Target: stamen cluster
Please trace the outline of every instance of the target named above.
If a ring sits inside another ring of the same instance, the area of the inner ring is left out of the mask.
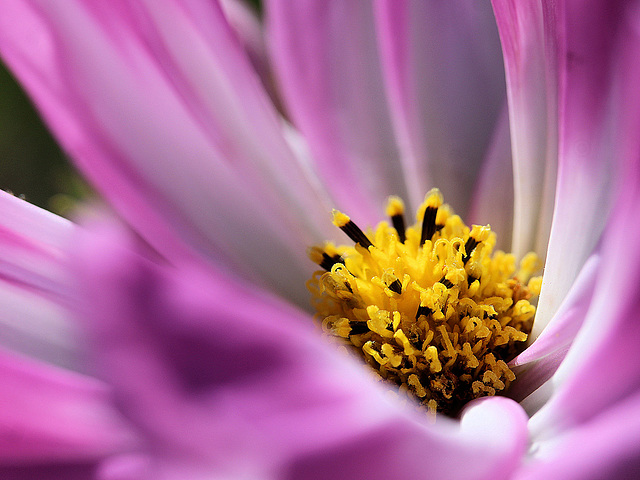
[[[500,251],[492,253],[496,239],[489,226],[473,226],[470,230],[448,205],[443,205],[441,192],[435,189],[428,193],[417,214],[417,224],[405,229],[403,214],[404,207],[400,199],[392,196],[387,207],[393,226],[383,221],[366,236],[346,214],[334,211],[334,224],[340,228],[355,242],[355,246],[337,246],[330,243],[310,249],[310,257],[325,270],[316,272],[308,283],[317,316],[325,332],[339,338],[356,351],[385,379],[400,386],[400,391],[405,392],[433,411],[454,415],[471,399],[503,392],[516,377],[507,364],[522,348],[532,327],[535,308],[528,300],[539,293],[542,278],[530,276],[539,268],[537,255],[530,253],[524,257],[517,272],[514,256]]]

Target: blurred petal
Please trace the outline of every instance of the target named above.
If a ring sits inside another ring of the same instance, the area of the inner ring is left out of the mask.
[[[615,177],[619,172],[617,146],[621,140],[620,107],[629,100],[620,99],[618,103],[612,103],[610,98],[615,81],[622,76],[615,63],[621,34],[621,26],[626,16],[629,2],[608,2],[600,0],[590,0],[587,4],[570,1],[559,4],[557,57],[560,61],[559,120],[560,124],[559,163],[555,207],[545,269],[545,275],[532,337],[538,335],[554,315],[586,260],[599,241],[615,195]]]
[[[312,454],[295,460],[284,478],[293,479],[317,478],[348,479],[360,478],[383,479],[400,477],[405,478],[460,479],[507,479],[518,466],[527,441],[527,434],[522,423],[527,418],[515,402],[505,398],[492,398],[468,407],[461,420],[460,437],[466,436],[476,442],[485,441],[490,450],[502,451],[502,458],[491,466],[486,465],[494,460],[488,458],[478,461],[479,451],[472,454],[459,450],[465,441],[459,437],[460,444],[454,446],[444,436],[439,439],[435,432],[421,431],[421,427],[404,423],[371,430],[329,448],[323,448]],[[310,472],[322,472],[320,478]]]
[[[88,462],[76,464],[53,463],[49,464],[23,465],[0,466],[0,475],[3,480],[85,480],[99,479],[96,476],[97,464]]]
[[[321,468],[328,478],[352,478],[357,474],[372,478],[429,474],[434,478],[506,478],[518,465],[527,443],[526,417],[516,402],[500,397],[470,408],[459,423],[443,417],[434,422],[426,415],[403,407],[372,379],[369,371],[320,338],[307,316],[258,291],[195,267],[172,268],[154,265],[125,248],[132,243],[111,227],[101,226],[96,235],[81,238],[77,266],[84,293],[82,297],[93,322],[92,339],[105,375],[115,386],[117,400],[123,412],[144,432],[163,478],[183,478],[188,471],[192,478],[209,478],[214,471],[220,476],[242,475],[253,478],[304,478]]]
[[[503,68],[498,36],[490,5],[484,2],[449,1],[445,2],[416,0],[412,1],[389,0],[378,3],[378,18],[384,71],[389,91],[390,104],[403,158],[405,173],[412,201],[421,200],[425,192],[435,185],[442,190],[446,199],[461,216],[467,216],[474,188],[493,138],[493,132],[500,117],[505,95]],[[503,202],[511,202],[511,198],[503,197]]]
[[[553,210],[557,163],[557,92],[558,88],[555,25],[550,4],[542,2],[507,0],[493,0],[493,4],[504,55],[513,155],[514,191],[514,220],[512,252],[519,258],[533,250],[543,256],[547,245]]]
[[[594,419],[570,431],[566,434],[539,444],[535,452],[536,462],[530,462],[516,478],[516,480],[535,480],[543,478],[551,478],[561,480],[599,480],[636,478],[640,467],[640,395],[636,393],[633,397],[614,407],[602,410]]]
[[[86,176],[141,235],[171,261],[191,256],[186,244],[213,261],[225,261],[243,274],[262,279],[271,287],[300,302],[308,296],[303,286],[310,269],[302,246],[332,236],[325,202],[308,179],[305,165],[300,165],[283,137],[280,118],[216,2],[162,0],[136,3],[88,1],[52,2],[35,0],[3,2],[0,20],[0,47],[7,61],[33,97],[51,127]]]
[[[66,309],[59,304],[31,290],[0,279],[0,342],[1,346],[50,363],[83,372],[84,368],[80,360],[77,342],[77,328]]]
[[[65,260],[64,250],[75,227],[68,221],[0,190],[0,277],[6,281],[34,291],[60,301],[64,294],[64,286],[62,265]]]
[[[285,106],[296,126],[308,140],[310,149],[315,159],[315,166],[337,205],[362,225],[373,225],[379,221],[387,196],[394,194],[407,198],[404,175],[389,116],[380,66],[372,2],[353,1],[300,0],[295,2],[274,0],[265,2],[268,41]]]
[[[75,342],[75,325],[65,308],[68,304],[68,281],[65,269],[67,259],[66,252],[74,227],[70,222],[4,192],[0,193],[0,345],[44,361],[76,370],[82,370],[78,356],[78,348]]]
[[[269,62],[262,26],[256,12],[243,0],[220,0],[220,5],[229,24],[236,34],[248,57],[255,71],[261,79],[263,86],[270,96],[274,104],[278,102]]]
[[[508,252],[512,243],[513,209],[513,204],[504,199],[513,198],[513,183],[512,156],[509,135],[509,119],[506,105],[501,117],[497,124],[491,144],[488,149],[485,161],[476,183],[466,224],[490,225],[497,236],[497,242],[496,247]]]
[[[0,394],[0,466],[17,465],[95,461],[105,456],[133,446],[133,438],[109,404],[108,390],[96,380],[60,369],[35,362],[0,349],[0,379],[2,386]]]

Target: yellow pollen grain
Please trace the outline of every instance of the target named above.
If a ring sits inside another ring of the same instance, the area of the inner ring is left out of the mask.
[[[349,216],[337,210],[333,210],[332,215],[333,215],[333,219],[332,220],[334,225],[340,228],[348,224],[351,220]]]
[[[507,364],[524,346],[532,327],[535,310],[531,300],[539,294],[543,278],[533,276],[540,268],[540,261],[534,253],[529,253],[518,263],[512,254],[494,250],[497,238],[488,226],[474,225],[470,228],[445,204],[441,193],[435,188],[427,194],[416,215],[417,223],[406,228],[404,242],[390,223],[382,222],[375,229],[365,232],[373,245],[365,248],[358,244],[314,246],[309,251],[309,258],[329,271],[317,271],[307,283],[318,319],[327,334],[336,337],[365,360],[382,378],[399,386],[400,395],[409,395],[429,411],[456,415],[465,403],[475,398],[503,393],[516,378]],[[405,206],[398,197],[390,197],[385,212],[391,217],[403,216]],[[332,223],[341,228],[353,221],[349,216],[334,210]],[[430,238],[421,239],[424,223],[433,222],[429,231]]]
[[[404,212],[404,203],[399,197],[395,196],[389,197],[386,209],[386,216],[392,217],[398,215],[402,215]]]
[[[427,207],[439,208],[443,203],[443,197],[440,191],[434,188],[434,189],[430,190],[425,197],[424,205]]]

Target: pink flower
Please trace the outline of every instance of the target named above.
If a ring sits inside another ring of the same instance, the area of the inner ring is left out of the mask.
[[[103,478],[518,478],[624,478],[640,467],[640,375],[637,303],[640,252],[634,245],[639,230],[640,96],[640,10],[636,1],[545,2],[494,0],[492,6],[474,1],[265,1],[265,30],[237,4],[193,0],[89,1],[6,0],[0,8],[0,50],[78,167],[128,226],[102,218],[68,235],[75,243],[57,246],[71,266],[58,277],[46,275],[48,288],[61,290],[55,304],[75,311],[97,365],[129,427],[114,427],[115,437],[133,429],[139,441],[127,445],[108,438],[92,456],[51,456],[44,448],[41,460],[92,469],[95,461],[107,458],[96,472]],[[532,248],[546,257],[544,281],[534,328],[535,340],[513,363],[520,376],[507,397],[494,397],[471,403],[457,421],[440,416],[435,422],[387,397],[365,369],[338,354],[312,327],[304,284],[313,268],[305,257],[308,245],[339,237],[326,214],[335,205],[366,226],[379,221],[386,196],[401,195],[414,207],[430,186],[437,186],[467,222],[490,223],[519,257]],[[31,282],[37,283],[30,264],[20,266]],[[37,459],[37,448],[13,465]],[[109,408],[103,397],[89,411]],[[20,227],[1,220],[7,232]]]

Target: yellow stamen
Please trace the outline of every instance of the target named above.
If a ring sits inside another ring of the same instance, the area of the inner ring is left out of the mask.
[[[334,225],[340,228],[344,227],[346,225],[351,221],[350,217],[343,213],[337,210],[333,210],[332,214],[333,216],[333,221]]]
[[[390,197],[386,210],[394,225],[382,221],[374,231],[362,232],[347,215],[334,210],[333,222],[355,242],[354,246],[328,244],[310,249],[309,257],[327,271],[317,271],[308,283],[317,316],[325,332],[339,338],[356,351],[385,379],[397,385],[429,410],[454,415],[471,399],[503,392],[516,377],[507,364],[523,347],[532,326],[535,309],[529,300],[540,293],[541,277],[531,277],[540,267],[538,256],[528,253],[517,268],[514,256],[493,250],[497,239],[489,226],[474,225],[470,230],[444,203],[440,191],[434,189],[428,193],[418,211],[417,224],[404,229],[404,205],[398,197]]]
[[[389,197],[386,209],[386,216],[393,217],[397,215],[404,215],[404,205],[403,200],[396,196]]]

